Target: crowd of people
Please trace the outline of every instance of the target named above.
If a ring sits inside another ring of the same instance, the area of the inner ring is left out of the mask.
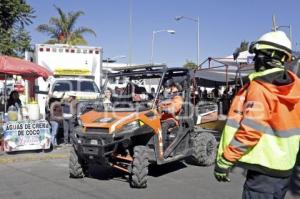
[[[218,112],[221,114],[222,114],[226,115],[228,112],[233,99],[236,94],[236,91],[238,91],[240,87],[241,86],[238,85],[234,86],[229,86],[223,89],[223,91],[222,93],[220,87],[216,86],[208,92],[207,88],[202,89],[201,87],[198,87],[197,91],[193,93],[196,93],[192,95],[193,102],[194,104],[198,104],[199,101],[212,101],[218,104],[218,108],[219,108]]]
[[[70,95],[68,98],[61,100],[55,100],[50,103],[50,107],[47,118],[49,122],[51,127],[52,139],[52,144],[55,149],[59,144],[66,145],[70,145],[70,134],[73,130],[75,122],[76,116],[77,107],[76,106],[78,102],[75,96]],[[126,87],[122,88],[116,86],[114,90],[108,87],[104,92],[102,101],[105,110],[108,110],[112,109],[114,102],[120,99],[120,96],[129,96],[133,102],[150,101],[155,98],[156,92],[154,87],[150,88],[150,92],[147,92],[145,88],[132,83],[129,83]],[[195,95],[195,100],[196,104],[199,100],[211,100],[222,104],[222,113],[226,114],[227,113],[233,97],[235,93],[234,88],[229,89],[225,89],[221,95],[219,87],[216,87],[209,92],[205,89],[203,90],[199,87],[197,92],[192,92],[197,95]],[[162,109],[170,100],[175,93],[174,90],[181,92],[182,88],[178,88],[179,85],[176,85],[173,81],[173,85],[163,85],[164,91],[160,97],[162,103],[159,105]],[[12,91],[9,98],[7,102],[7,107],[14,106],[18,109],[22,106],[21,102],[19,98],[19,93],[16,91]],[[165,122],[165,128],[169,128],[169,126],[175,126],[169,124],[171,120],[165,118],[167,122]],[[181,98],[181,103],[177,103],[173,102],[172,103],[181,107],[183,102]],[[63,137],[63,143],[58,139]],[[164,115],[163,117],[167,116],[166,111],[164,111]],[[176,112],[181,108],[175,107],[177,111],[173,112]]]

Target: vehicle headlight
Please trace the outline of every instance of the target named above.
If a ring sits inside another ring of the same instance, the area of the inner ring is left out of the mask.
[[[131,122],[123,126],[123,130],[133,130],[137,128],[139,128],[139,126],[140,126],[138,121],[135,121]]]

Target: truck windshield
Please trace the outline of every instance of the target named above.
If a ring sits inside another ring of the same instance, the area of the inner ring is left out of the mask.
[[[99,90],[95,83],[92,81],[87,81],[69,80],[62,80],[54,82],[53,91],[62,92],[73,91],[86,92],[94,92],[99,93]]]

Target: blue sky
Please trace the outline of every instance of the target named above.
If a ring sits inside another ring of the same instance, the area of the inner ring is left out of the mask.
[[[200,62],[209,56],[216,57],[220,57],[230,55],[242,40],[250,41],[254,40],[264,33],[271,30],[272,26],[272,14],[276,15],[278,25],[292,25],[292,32],[293,46],[294,50],[300,50],[300,0],[253,0],[249,1],[235,0],[140,0],[132,0],[132,41],[131,45],[132,51],[132,63],[149,63],[151,55],[151,42],[153,30],[169,29],[174,29],[177,34],[171,35],[165,32],[159,33],[155,35],[154,62],[166,63],[170,66],[182,66],[188,59],[196,62],[197,56],[197,23],[187,20],[175,21],[173,17],[182,15],[195,18],[199,16],[200,20]],[[44,43],[48,39],[47,35],[37,32],[36,28],[39,24],[47,23],[51,16],[56,16],[58,15],[53,6],[54,4],[61,8],[66,12],[82,10],[86,13],[78,21],[77,26],[85,26],[93,29],[97,34],[96,38],[90,35],[85,36],[90,46],[99,46],[103,47],[104,53],[104,58],[124,55],[127,57],[118,61],[127,63],[129,52],[129,0],[26,0],[35,10],[36,17],[33,22],[28,28],[31,34],[33,44],[38,43]],[[289,31],[285,28],[281,30]]]

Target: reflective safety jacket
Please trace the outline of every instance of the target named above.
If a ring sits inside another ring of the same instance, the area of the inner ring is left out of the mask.
[[[278,75],[283,75],[284,71],[282,68],[273,68],[260,72],[251,73],[249,77],[250,83],[244,86],[235,97],[231,106],[228,116],[227,122],[222,134],[217,157],[217,161],[223,158],[229,161],[240,165],[247,169],[254,170],[275,177],[286,177],[290,175],[295,163],[297,154],[299,149],[300,137],[300,81],[297,76],[290,72],[287,73],[290,80],[289,84],[277,85],[267,80]]]
[[[166,120],[172,118],[176,120],[177,122],[177,118],[176,117],[180,112],[182,108],[183,104],[183,98],[181,96],[177,95],[175,96],[174,96],[170,99],[163,101],[159,104],[159,107],[164,111],[162,115],[161,116],[161,120]]]

